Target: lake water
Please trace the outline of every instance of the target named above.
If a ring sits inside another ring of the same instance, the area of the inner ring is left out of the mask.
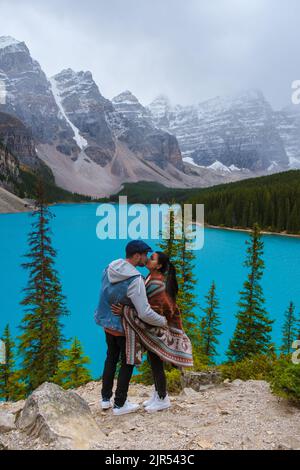
[[[96,213],[97,204],[62,204],[51,208],[57,217],[52,221],[53,235],[53,244],[58,253],[56,266],[60,274],[70,314],[65,320],[65,335],[70,338],[76,336],[82,341],[86,353],[91,359],[90,367],[95,379],[101,374],[106,350],[103,332],[94,322],[93,313],[98,301],[101,271],[112,260],[123,256],[127,240],[99,240],[96,236],[96,227],[98,220]],[[223,359],[236,322],[235,317],[240,292],[248,270],[242,266],[245,256],[246,248],[245,241],[249,236],[244,232],[239,232],[208,228],[205,231],[205,241],[203,249],[196,252],[197,256],[195,272],[197,283],[196,291],[198,306],[197,313],[201,315],[200,307],[204,305],[204,299],[213,279],[216,283],[220,306],[219,310],[222,323],[222,333],[220,340],[218,362]],[[300,309],[300,239],[266,234],[263,238],[265,245],[264,259],[266,267],[262,283],[266,300],[266,306],[271,318],[276,320],[273,326],[273,338],[276,344],[280,343],[282,326],[284,313],[291,299],[295,302],[298,313]],[[18,334],[18,325],[23,315],[22,307],[18,304],[22,298],[22,289],[26,286],[27,274],[19,265],[25,260],[21,258],[27,251],[27,237],[32,219],[28,213],[0,215],[0,333],[8,322],[14,335]],[[155,243],[149,242],[155,249]],[[146,270],[141,271],[146,275]]]

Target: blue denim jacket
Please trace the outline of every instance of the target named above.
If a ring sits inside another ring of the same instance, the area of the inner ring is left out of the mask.
[[[125,280],[115,283],[111,283],[108,278],[107,267],[103,273],[101,290],[99,302],[94,317],[96,323],[104,328],[108,328],[120,332],[124,333],[124,330],[121,317],[112,313],[111,308],[111,304],[121,303],[124,305],[128,305],[133,306],[132,302],[127,296],[127,290],[130,284],[138,275],[133,276]]]

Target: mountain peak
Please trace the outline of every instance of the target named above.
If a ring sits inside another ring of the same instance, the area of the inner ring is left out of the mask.
[[[123,103],[127,102],[129,104],[140,104],[139,101],[135,95],[129,90],[126,90],[124,91],[113,98],[112,101],[115,104]]]
[[[10,36],[0,36],[0,49],[3,49],[10,46],[15,45],[21,44],[21,41],[19,41],[14,38]]]

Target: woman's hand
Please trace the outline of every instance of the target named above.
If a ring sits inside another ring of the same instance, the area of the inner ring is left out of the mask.
[[[118,315],[121,316],[123,312],[123,305],[119,303],[117,304],[112,304],[111,309],[111,310],[114,315]]]

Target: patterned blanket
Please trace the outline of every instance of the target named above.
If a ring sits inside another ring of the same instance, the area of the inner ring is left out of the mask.
[[[169,326],[164,328],[160,327],[152,326],[139,319],[135,310],[129,306],[125,306],[123,310],[123,322],[126,338],[126,356],[128,364],[137,365],[141,364],[144,351],[151,351],[161,358],[165,362],[169,363],[178,367],[193,367],[192,345],[188,337],[181,329],[173,328]]]

